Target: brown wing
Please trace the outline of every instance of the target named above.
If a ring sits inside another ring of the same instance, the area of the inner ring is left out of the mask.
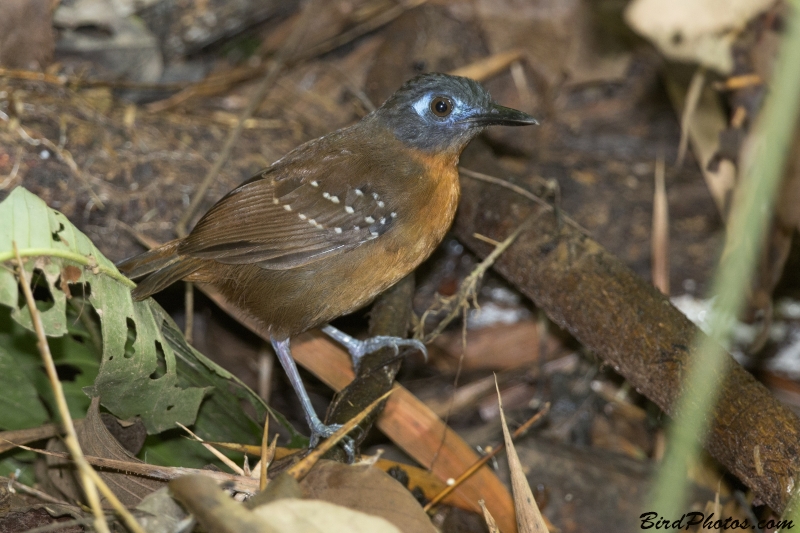
[[[323,164],[305,165],[302,157],[278,163],[226,195],[201,219],[191,233],[180,245],[178,254],[230,264],[255,264],[268,269],[288,269],[312,263],[328,256],[345,252],[379,236],[391,228],[396,218],[389,203],[377,192],[364,185],[354,185],[340,173],[353,172],[366,177],[357,183],[368,183],[368,172],[380,170],[348,153],[337,152],[318,155],[315,161]]]

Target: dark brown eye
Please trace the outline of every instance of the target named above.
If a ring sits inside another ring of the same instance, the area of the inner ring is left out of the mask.
[[[440,96],[434,98],[431,102],[430,107],[431,111],[438,117],[445,117],[452,113],[453,108],[453,104],[450,99],[445,97]]]

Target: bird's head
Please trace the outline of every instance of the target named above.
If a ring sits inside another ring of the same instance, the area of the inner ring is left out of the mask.
[[[415,77],[407,82],[373,113],[373,119],[389,129],[400,140],[416,148],[427,152],[454,151],[458,153],[479,133],[488,126],[495,125],[517,126],[539,124],[533,117],[523,112],[501,106],[493,102],[488,92],[477,82],[468,78],[436,73],[429,73]]]

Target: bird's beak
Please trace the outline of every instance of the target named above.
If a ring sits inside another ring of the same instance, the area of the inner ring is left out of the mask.
[[[485,113],[476,114],[469,117],[464,121],[484,127],[494,125],[514,126],[531,125],[539,125],[538,121],[533,117],[523,112],[492,103],[489,111]]]

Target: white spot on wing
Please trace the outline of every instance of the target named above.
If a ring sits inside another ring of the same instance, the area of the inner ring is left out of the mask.
[[[364,220],[368,223],[370,224],[374,223],[374,218],[370,216],[366,216]]]
[[[386,205],[385,204],[384,202],[379,200],[377,203],[377,205],[381,208],[382,208]]]
[[[354,212],[354,211],[353,207],[349,206],[345,206],[345,211],[349,214],[353,214]]]
[[[292,209],[290,205],[288,204],[286,204],[282,207],[287,211],[291,211]]]
[[[338,197],[334,195],[335,196],[331,196],[330,199],[334,204],[339,204],[339,202],[340,202]]]
[[[314,187],[318,187],[319,185],[317,181],[311,181],[310,184]]]
[[[356,188],[354,191],[357,196],[362,196],[365,194],[360,189]]]
[[[299,214],[300,221],[301,220],[306,220],[307,218],[307,216],[306,215],[301,213],[302,214]]]
[[[340,234],[342,233],[342,228],[338,227],[335,227],[334,229],[335,233]]]

